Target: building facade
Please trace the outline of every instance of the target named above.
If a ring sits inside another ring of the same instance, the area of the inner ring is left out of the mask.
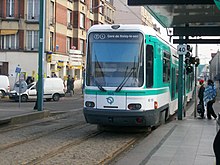
[[[216,53],[212,53],[211,56],[212,58],[209,63],[210,64],[209,66],[210,74],[210,78],[216,81],[220,80],[220,52],[219,49]]]
[[[45,6],[46,10],[45,17],[45,39],[44,68],[43,70],[46,77],[56,76],[65,79],[67,75],[70,75],[78,80],[82,80],[82,70],[84,65],[86,46],[86,35],[89,28],[94,24],[114,23],[113,16],[115,9],[111,1],[107,0],[47,0]],[[38,59],[39,37],[40,0],[1,0],[0,3],[1,8],[0,13],[0,74],[9,75],[9,79],[16,79],[16,67],[21,67],[21,72],[25,72],[25,76],[32,76],[37,80],[38,70]]]
[[[128,6],[127,4],[127,0],[113,0],[113,4],[115,7],[114,22],[117,24],[138,24],[145,25],[151,27],[156,31],[159,33],[161,33],[160,29],[153,21],[153,19],[150,13],[142,6]]]

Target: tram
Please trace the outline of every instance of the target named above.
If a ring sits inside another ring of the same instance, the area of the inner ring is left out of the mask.
[[[152,28],[142,25],[94,25],[89,30],[87,36],[86,70],[85,77],[84,100],[84,106],[83,111],[85,119],[88,123],[104,126],[110,125],[117,126],[154,126],[162,123],[178,110],[178,55],[176,49],[170,44],[164,40]],[[186,99],[189,101],[192,97],[194,77],[192,72],[185,76],[185,89]]]

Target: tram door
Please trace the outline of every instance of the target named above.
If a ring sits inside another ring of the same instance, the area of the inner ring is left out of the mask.
[[[147,45],[146,48],[146,63],[147,67],[145,68],[147,68],[146,73],[146,85],[149,89],[150,88],[153,86],[153,66],[154,68],[153,63],[154,55],[153,46],[151,45]]]

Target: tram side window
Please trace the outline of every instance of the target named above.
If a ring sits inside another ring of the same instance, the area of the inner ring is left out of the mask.
[[[146,66],[147,64],[146,69],[147,67],[146,74],[146,87],[148,87],[148,88],[153,86],[153,46],[151,45],[147,45],[146,48]]]
[[[164,52],[163,61],[163,82],[169,82],[170,80],[170,54],[169,54],[166,52]]]

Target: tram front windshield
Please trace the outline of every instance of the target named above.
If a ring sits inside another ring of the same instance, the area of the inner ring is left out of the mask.
[[[144,76],[143,75],[144,64],[143,55],[143,50],[144,38],[142,34],[138,32],[122,33],[106,33],[94,32],[89,34],[88,45],[87,59],[86,82],[87,86],[112,87],[117,87],[123,84],[123,87],[142,87],[143,83]]]

